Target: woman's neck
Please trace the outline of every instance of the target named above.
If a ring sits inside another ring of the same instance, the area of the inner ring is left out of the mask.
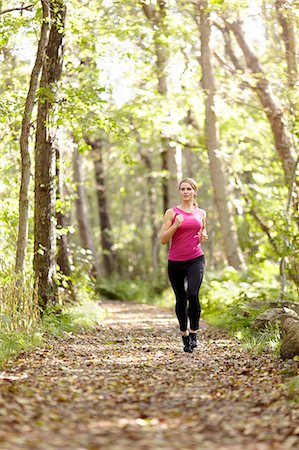
[[[178,206],[183,210],[188,212],[192,212],[195,208],[194,205],[192,201],[188,202],[190,201],[186,202],[182,201],[180,205]]]

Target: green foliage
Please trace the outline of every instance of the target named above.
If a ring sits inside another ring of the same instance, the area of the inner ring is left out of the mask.
[[[134,301],[141,303],[145,303],[152,304],[159,302],[160,299],[159,294],[160,286],[154,284],[150,281],[134,279],[134,280],[117,276],[106,278],[101,279],[96,285],[96,292],[105,297],[109,299],[115,300]]]
[[[30,350],[45,343],[47,335],[61,336],[65,333],[79,333],[96,327],[103,319],[105,315],[104,311],[91,295],[91,291],[80,289],[77,294],[78,301],[64,306],[58,305],[57,307],[47,309],[41,320],[37,304],[37,300],[32,287],[32,280],[30,277],[22,283],[16,278],[9,277],[6,282],[1,285],[0,290],[1,301],[0,304],[0,367],[9,358],[17,356],[21,352]]]
[[[65,333],[74,334],[86,331],[94,328],[98,326],[104,318],[105,314],[103,310],[96,302],[89,299],[90,298],[86,298],[77,303],[68,305],[67,305],[62,308],[50,308],[45,311],[42,320],[42,330],[50,335],[61,336]]]
[[[207,270],[202,288],[202,301],[204,310],[207,315],[219,314],[220,316],[230,308],[237,308],[242,315],[242,309],[250,308],[248,304],[256,302],[270,301],[277,300],[279,296],[279,287],[278,266],[266,260],[258,265],[251,265],[244,273],[240,273],[230,266],[216,272]]]
[[[278,357],[280,353],[281,339],[281,334],[278,326],[269,327],[262,331],[254,331],[252,328],[251,330],[250,325],[246,328],[241,328],[234,333],[235,338],[241,342],[242,347],[251,352],[259,354],[265,351],[275,353]]]
[[[298,227],[292,213],[290,226],[286,219],[287,188],[285,184],[281,162],[274,148],[270,125],[256,92],[247,87],[257,79],[247,71],[238,70],[233,72],[222,34],[217,27],[212,27],[211,42],[217,92],[215,111],[219,121],[221,140],[221,155],[226,165],[234,196],[233,204],[240,243],[250,269],[241,274],[230,268],[223,269],[222,231],[219,227],[209,172],[209,164],[204,135],[205,93],[200,90],[200,44],[196,11],[193,3],[170,1],[165,3],[165,14],[159,27],[147,19],[139,2],[131,1],[108,2],[69,0],[63,74],[55,105],[55,124],[59,125],[62,137],[63,159],[69,163],[64,172],[68,197],[58,201],[56,210],[70,215],[70,224],[58,231],[58,235],[68,234],[71,242],[71,279],[86,296],[93,295],[92,252],[81,248],[74,210],[75,191],[71,167],[73,135],[82,155],[83,186],[88,198],[86,209],[93,233],[98,259],[102,258],[98,209],[94,179],[94,165],[89,146],[84,141],[84,136],[100,138],[103,142],[103,163],[109,210],[112,227],[111,238],[118,257],[118,275],[99,282],[98,291],[115,298],[174,305],[174,296],[169,288],[159,295],[166,283],[166,270],[153,270],[153,240],[162,221],[163,183],[169,174],[161,169],[161,153],[164,141],[177,151],[178,162],[182,151],[182,173],[196,177],[200,184],[199,203],[207,210],[210,241],[206,247],[207,260],[211,260],[201,292],[204,315],[209,320],[227,327],[234,332],[241,329],[244,342],[251,339],[246,333],[259,310],[256,305],[279,297],[280,282],[278,274],[278,259],[285,256],[289,270],[292,260],[299,260]],[[0,265],[1,281],[11,283],[4,307],[0,308],[4,333],[34,333],[40,326],[35,308],[30,310],[32,292],[24,293],[26,308],[16,308],[11,279],[17,236],[20,169],[19,140],[22,115],[41,24],[40,2],[35,2],[34,10],[1,15],[0,147]],[[298,122],[291,111],[297,109],[298,89],[290,90],[287,78],[286,59],[273,5],[268,5],[266,14],[246,0],[238,1],[209,0],[207,4],[215,22],[223,26],[222,17],[241,18],[247,30],[255,30],[248,42],[262,63],[271,87],[281,102],[285,123],[292,123],[292,143],[295,151],[298,144]],[[46,314],[44,324],[52,333],[70,332],[77,327],[74,314],[65,310]],[[26,271],[30,271],[33,254],[33,199],[34,187],[32,182],[30,193],[29,242],[27,249]],[[157,67],[157,46],[167,57],[165,64],[167,95],[160,95],[157,88],[161,68]],[[272,246],[265,232],[253,216],[252,208],[269,230],[277,247]],[[36,107],[31,122],[30,151],[33,158]],[[53,92],[39,90],[38,97],[53,101]],[[294,284],[288,283],[286,297],[293,298],[296,294]],[[67,286],[67,278],[58,276],[60,294]],[[234,40],[233,48],[241,64],[245,63]],[[160,253],[158,264],[167,264],[164,248]],[[265,337],[252,337],[257,347]],[[12,2],[4,1],[1,9],[9,8]],[[275,330],[268,333],[275,342]],[[288,7],[292,13],[292,1]]]
[[[280,345],[280,332],[278,326],[270,326],[264,330],[258,331],[254,329],[253,324],[256,317],[268,307],[268,303],[278,300],[280,292],[277,266],[266,261],[264,263],[249,268],[245,273],[241,274],[229,267],[220,272],[207,274],[201,290],[201,300],[203,307],[203,318],[213,325],[223,327],[231,334],[241,341],[243,347],[253,352],[271,351],[279,355]],[[288,292],[288,299],[295,299],[295,293]]]
[[[1,330],[0,333],[0,368],[2,367],[6,360],[18,356],[20,353],[32,350],[37,347],[44,343],[42,333],[39,329],[34,331],[32,328],[30,334],[20,331],[11,331],[9,332]]]
[[[37,305],[37,300],[32,287],[32,280],[30,279],[23,282],[15,276],[11,277],[5,281],[7,282],[2,283],[0,287],[0,293],[2,301],[0,303],[0,312],[1,330],[5,333],[11,333],[15,332],[28,333],[33,329],[33,330],[37,328],[39,324],[39,315]]]
[[[1,302],[0,303],[0,366],[6,359],[16,355],[23,351],[29,350],[42,343],[42,334],[40,328],[40,320],[35,298],[34,293],[29,280],[23,283],[16,277],[11,277],[2,283],[0,289]]]

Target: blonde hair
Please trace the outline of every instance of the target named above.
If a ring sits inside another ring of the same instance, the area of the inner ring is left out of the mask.
[[[195,191],[194,195],[196,198],[197,194],[198,188],[197,182],[194,179],[187,177],[183,179],[182,179],[179,184],[179,190],[180,188],[182,183],[186,183],[190,184],[194,191]],[[193,203],[193,204],[196,208],[198,206],[196,200],[194,200]]]

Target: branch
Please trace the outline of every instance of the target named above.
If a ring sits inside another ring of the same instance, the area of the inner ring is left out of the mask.
[[[148,4],[143,1],[140,2],[144,13],[148,20],[151,21],[155,18],[155,14],[156,14],[154,6],[152,4]]]
[[[270,231],[270,227],[264,222],[262,218],[261,218],[253,205],[252,199],[250,197],[246,192],[243,186],[243,184],[241,180],[237,174],[234,174],[235,180],[238,187],[249,208],[249,211],[262,230],[267,236],[269,240],[270,243],[277,253],[280,254],[280,251],[277,245],[275,240],[272,236]]]
[[[183,146],[185,148],[187,147],[191,149],[197,149],[202,150],[203,148],[202,146],[196,145],[189,142],[183,142],[176,138],[171,138],[171,142],[172,141],[178,144]]]
[[[0,10],[0,15],[4,15],[3,14],[15,11],[21,11],[23,10],[32,11],[35,5],[33,4],[31,4],[26,6],[13,8],[1,11]]]
[[[242,50],[248,67],[252,72],[256,74],[260,74],[264,75],[264,73],[259,60],[247,43],[244,37],[244,35],[240,21],[230,22],[225,19],[223,19],[226,25],[227,29],[232,31],[239,45]]]

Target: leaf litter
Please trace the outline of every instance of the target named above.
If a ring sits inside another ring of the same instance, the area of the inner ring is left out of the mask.
[[[0,450],[34,449],[39,450],[61,449],[66,450],[130,450],[175,450],[179,449],[222,450],[287,450],[299,448],[299,404],[293,401],[284,385],[283,362],[274,356],[264,353],[259,356],[253,355],[242,349],[237,341],[228,337],[224,332],[201,323],[198,348],[191,355],[183,352],[176,320],[172,311],[152,306],[113,301],[102,304],[110,314],[98,330],[78,335],[69,334],[62,338],[49,338],[47,346],[30,353],[25,353],[7,364],[0,376]]]

